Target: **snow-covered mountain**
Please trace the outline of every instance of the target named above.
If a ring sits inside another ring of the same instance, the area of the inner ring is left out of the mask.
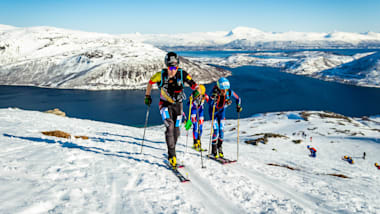
[[[44,87],[88,89],[133,89],[146,87],[147,82],[152,75],[163,68],[165,52],[151,45],[137,42],[123,36],[119,36],[96,33],[84,32],[47,27],[16,28],[11,26],[0,25],[0,84],[15,85],[28,85]],[[199,83],[208,83],[216,80],[220,77],[230,75],[228,71],[203,64],[195,63],[182,57],[180,66],[187,70]]]
[[[143,129],[93,121],[62,117],[52,114],[8,108],[0,110],[0,213],[201,213],[378,213],[380,209],[379,202],[380,170],[373,166],[375,162],[380,163],[380,117],[351,118],[325,112],[287,112],[262,114],[240,120],[240,131],[239,158],[237,163],[224,166],[212,160],[203,159],[206,168],[201,168],[201,158],[199,153],[186,147],[186,132],[182,131],[177,147],[177,158],[187,166],[180,171],[192,181],[188,183],[181,183],[165,165],[166,144],[164,138],[164,126],[148,127],[142,154],[140,152]],[[237,154],[237,120],[226,120],[224,150],[226,157],[235,159]],[[60,138],[44,135],[40,132],[60,130],[76,136],[86,136],[90,139]],[[210,122],[206,121],[202,141],[205,148],[209,144]],[[317,149],[317,158],[309,157],[308,144]],[[342,156],[353,157],[354,165],[342,160]],[[256,142],[254,146],[243,142]],[[363,160],[363,152],[367,154]],[[188,147],[192,144],[190,138]]]
[[[356,60],[350,61],[341,65],[340,66],[325,70],[317,74],[317,78],[320,78],[325,80],[336,81],[351,84],[363,86],[376,87],[380,87],[380,54],[378,51],[377,53],[362,57]]]
[[[239,54],[235,54],[228,57],[215,57],[191,58],[192,60],[204,63],[235,68],[233,67],[248,66],[257,66],[281,68],[282,71],[294,74],[307,76],[323,80],[332,81],[360,86],[375,87],[380,87],[380,54],[378,51],[359,53],[352,55],[342,55],[330,52],[318,51],[296,51],[294,52],[262,52]]]
[[[152,44],[158,47],[166,49],[171,49],[175,48],[181,50],[206,50],[204,49],[220,50],[239,49],[246,50],[269,49],[309,49],[332,48],[380,48],[380,33],[371,32],[361,33],[337,32],[328,33],[306,32],[265,32],[254,28],[244,27],[238,27],[230,31],[188,33],[176,34],[127,34],[126,36],[142,42]]]

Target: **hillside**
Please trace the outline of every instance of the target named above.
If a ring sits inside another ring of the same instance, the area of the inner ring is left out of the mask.
[[[151,45],[138,42],[121,36],[61,29],[50,27],[19,28],[1,25],[0,30],[0,84],[7,85],[25,85],[56,88],[68,88],[98,90],[107,89],[144,89],[150,77],[164,67],[164,60],[165,52]],[[231,75],[228,71],[204,64],[198,64],[182,57],[180,66],[186,70],[200,83],[209,83],[221,77]]]
[[[362,53],[357,53],[353,55],[346,55],[338,54],[327,51],[316,51],[262,52],[250,53],[234,54],[228,57],[193,57],[192,60],[197,62],[229,67],[252,66],[269,67],[280,68],[281,71],[298,75],[302,75],[328,81],[331,81],[360,86],[373,87],[380,87],[380,55],[378,51],[369,51]]]
[[[93,121],[58,116],[45,113],[8,108],[0,110],[0,145],[2,149],[0,155],[0,213],[201,213],[359,213],[378,213],[380,209],[378,202],[380,179],[380,171],[373,164],[380,161],[380,117],[350,118],[328,112],[286,112],[261,114],[240,120],[240,150],[238,163],[223,166],[211,160],[204,159],[207,169],[201,169],[200,154],[186,147],[186,132],[182,131],[177,148],[177,156],[186,166],[182,172],[191,179],[191,183],[181,183],[164,164],[166,149],[163,126],[148,127],[142,154],[139,154],[143,129]],[[224,149],[226,157],[236,159],[236,120],[226,120]],[[60,138],[44,135],[40,132],[60,130],[76,136],[86,136],[90,139]],[[203,141],[204,147],[208,146],[210,123],[206,120]],[[317,158],[310,157],[306,145],[314,146],[317,150]],[[355,163],[351,164],[341,159],[345,155],[353,157]],[[363,152],[366,152],[366,158],[362,160]],[[246,144],[254,142],[258,145]]]

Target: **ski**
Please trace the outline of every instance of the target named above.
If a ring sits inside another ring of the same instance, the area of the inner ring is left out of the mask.
[[[184,168],[184,165],[179,165],[178,164],[177,169],[174,169],[166,160],[165,163],[167,165],[168,169],[170,169],[174,174],[180,181],[181,183],[190,182],[190,180],[185,177],[178,169],[179,168]]]
[[[217,162],[222,164],[223,165],[237,162],[237,160],[230,160],[226,158],[222,157],[215,158],[215,157],[211,155],[207,155],[209,158]]]

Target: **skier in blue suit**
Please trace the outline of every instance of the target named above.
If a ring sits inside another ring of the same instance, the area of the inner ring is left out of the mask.
[[[236,108],[237,112],[242,112],[241,102],[241,98],[230,88],[230,84],[227,78],[222,77],[218,80],[216,85],[213,88],[210,94],[209,105],[209,110],[210,118],[211,120],[214,112],[213,130],[214,130],[212,138],[212,149],[211,154],[216,158],[220,157],[224,157],[222,146],[224,135],[225,114],[225,110],[228,106],[232,104],[232,96],[236,102]]]

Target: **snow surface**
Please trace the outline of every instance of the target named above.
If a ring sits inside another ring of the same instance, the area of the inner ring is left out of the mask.
[[[114,35],[68,30],[50,27],[38,27],[22,28],[0,25],[0,84],[13,85],[29,85],[42,87],[88,89],[92,90],[111,89],[140,89],[145,88],[148,81],[151,76],[165,67],[164,58],[166,52],[148,44],[137,42],[119,35]],[[198,83],[209,83],[216,80],[222,76],[228,76],[231,72],[204,64],[196,63],[181,57],[181,67],[190,73]]]
[[[352,56],[335,54],[330,52],[318,51],[297,51],[295,52],[264,52],[236,54],[224,58],[218,57],[214,57],[190,58],[194,61],[210,64],[229,67],[233,68],[243,66],[256,66],[281,68],[281,71],[298,75],[303,75],[316,78],[323,80],[332,81],[360,86],[373,87],[380,87],[380,53],[377,51],[374,52],[358,53]]]
[[[181,184],[164,163],[166,148],[163,125],[148,127],[142,154],[139,154],[143,128],[139,128],[79,119],[56,116],[52,114],[9,108],[0,110],[0,213],[193,213],[380,213],[379,199],[380,171],[373,164],[380,161],[380,117],[350,118],[330,118],[333,114],[321,112],[306,112],[311,115],[305,120],[301,118],[301,112],[289,112],[258,114],[253,117],[240,120],[239,162],[223,166],[211,160],[204,159],[205,169],[201,168],[200,154],[186,147],[186,132],[182,131],[177,147],[177,156],[186,166],[182,171],[192,182]],[[236,120],[226,120],[224,149],[225,156],[232,159],[236,158],[237,145]],[[88,136],[89,140],[59,138],[42,135],[41,131],[60,130],[71,134]],[[268,144],[248,145],[244,141],[258,138],[258,133],[274,133],[284,135],[288,138],[269,138]],[[206,121],[202,142],[206,148],[209,142],[210,123]],[[317,148],[317,158],[308,157],[307,144]],[[356,162],[352,165],[340,158],[345,155],[352,156]],[[269,163],[289,166],[299,170],[292,170],[282,167],[270,166]],[[331,173],[347,175],[349,179],[326,175]],[[291,141],[299,139],[304,141],[298,145]],[[361,159],[363,152],[367,154],[366,159]],[[193,143],[189,138],[188,147]]]

